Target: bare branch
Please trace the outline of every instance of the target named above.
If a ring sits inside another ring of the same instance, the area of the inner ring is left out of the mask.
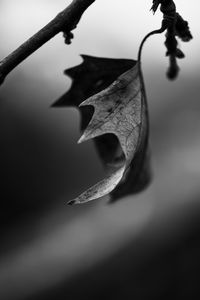
[[[65,9],[61,12],[51,21],[44,27],[38,32],[29,39],[18,48],[0,62],[0,84],[2,84],[6,76],[17,66],[30,55],[37,50],[44,44],[60,32],[70,33],[70,31],[74,29],[78,23],[81,17],[84,12],[95,0],[73,0],[73,2]]]

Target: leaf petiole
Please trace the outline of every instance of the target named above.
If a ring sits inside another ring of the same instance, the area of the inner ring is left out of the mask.
[[[147,39],[151,36],[156,34],[160,34],[164,32],[167,28],[167,26],[162,26],[161,28],[156,30],[152,31],[145,36],[142,41],[139,48],[138,53],[138,62],[141,62],[141,57],[143,46]]]

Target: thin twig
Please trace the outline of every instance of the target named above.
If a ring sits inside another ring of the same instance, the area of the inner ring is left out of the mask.
[[[61,12],[51,21],[44,27],[34,35],[30,38],[18,48],[0,62],[0,84],[2,84],[6,76],[17,66],[24,60],[48,41],[60,32],[64,31],[70,33],[70,31],[74,29],[78,23],[81,17],[84,12],[95,0],[73,0],[73,2],[65,9]]]
[[[155,30],[147,34],[143,39],[140,45],[138,53],[138,60],[140,63],[141,59],[142,49],[144,44],[149,37],[153,35],[163,33],[166,29],[167,28],[163,27],[162,28]]]

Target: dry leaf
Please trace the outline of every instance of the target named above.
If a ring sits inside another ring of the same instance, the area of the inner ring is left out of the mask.
[[[148,128],[146,101],[143,80],[138,62],[134,67],[124,73],[106,89],[91,97],[82,103],[80,107],[91,105],[94,107],[94,114],[79,142],[81,142],[107,134],[113,134],[118,138],[122,151],[122,152],[118,158],[115,152],[115,159],[110,166],[110,171],[107,177],[90,188],[75,199],[69,202],[69,204],[75,204],[87,202],[104,196],[110,193],[121,183],[122,187],[126,181],[126,177],[132,172],[135,173],[135,178],[141,182],[145,179],[140,174],[147,174],[146,170],[147,160]]]

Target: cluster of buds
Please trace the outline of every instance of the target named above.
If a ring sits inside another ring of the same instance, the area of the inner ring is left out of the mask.
[[[70,45],[72,42],[73,37],[74,39],[74,35],[71,31],[67,32],[69,31],[63,31],[63,35],[65,43],[65,44]]]
[[[183,52],[178,47],[177,37],[181,39],[182,41],[187,42],[192,39],[192,35],[189,29],[188,22],[186,21],[177,13],[176,8],[174,1],[170,0],[153,0],[153,5],[151,9],[155,13],[160,4],[160,9],[163,14],[162,28],[164,28],[167,30],[166,34],[166,38],[165,45],[167,49],[166,55],[169,57],[170,64],[167,73],[168,79],[174,79],[178,76],[179,68],[177,62],[177,58],[184,58],[185,56]]]
[[[77,18],[73,24],[72,24],[71,28],[68,28],[64,27],[62,31],[63,31],[63,35],[65,43],[65,44],[70,45],[72,42],[73,37],[74,39],[74,33],[73,35],[72,30],[76,29],[78,23],[80,18],[78,20]]]

